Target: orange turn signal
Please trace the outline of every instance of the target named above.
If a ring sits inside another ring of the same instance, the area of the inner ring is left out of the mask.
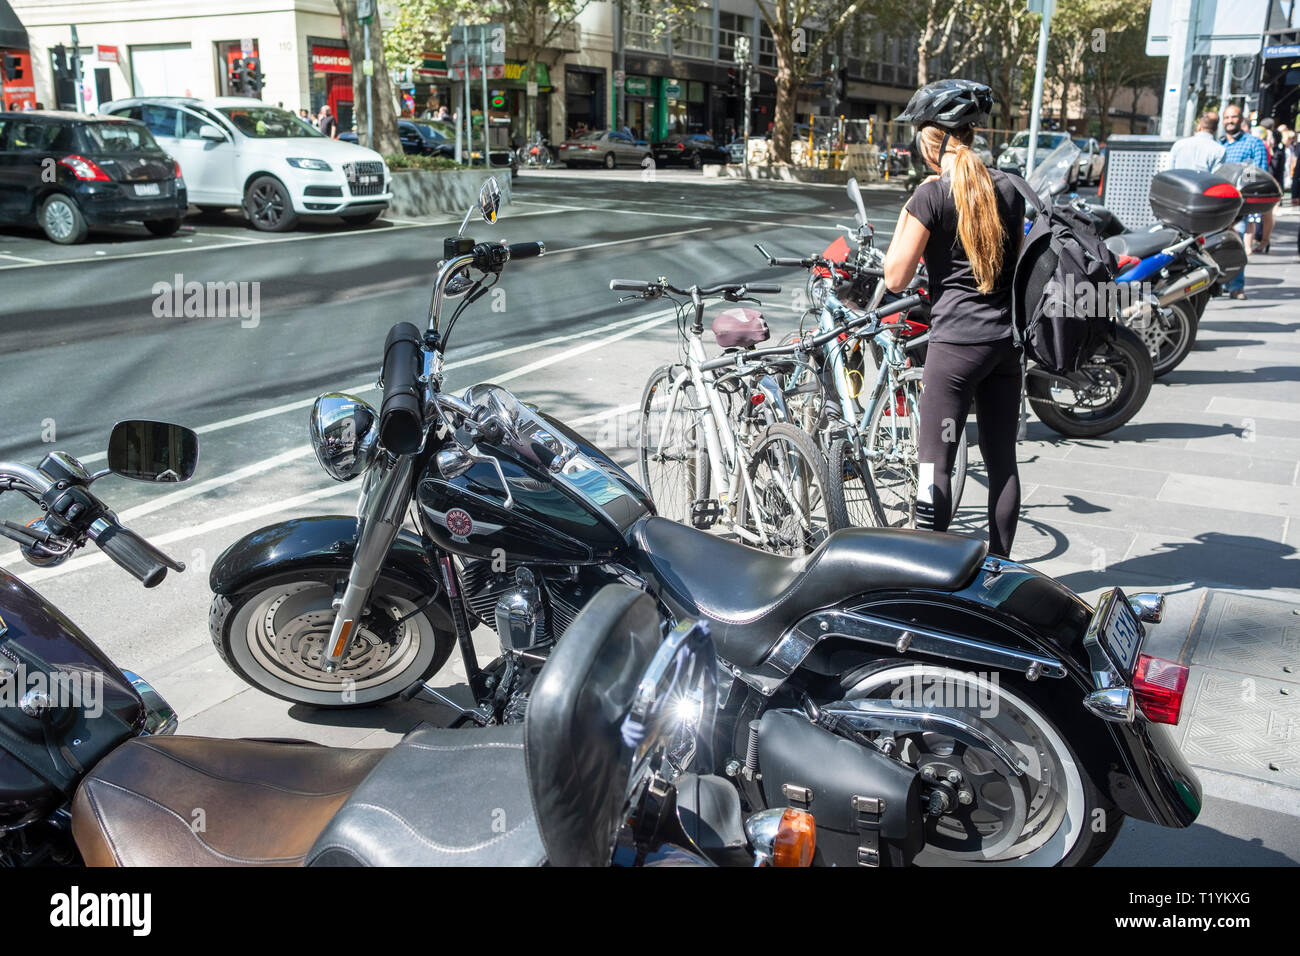
[[[816,845],[816,827],[813,815],[806,811],[794,808],[787,808],[782,815],[777,835],[773,845],[772,865],[779,867],[806,867],[811,865]]]

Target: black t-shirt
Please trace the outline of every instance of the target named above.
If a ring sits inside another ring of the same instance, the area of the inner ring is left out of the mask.
[[[930,232],[924,253],[932,302],[930,341],[954,344],[991,342],[1011,337],[1011,290],[1016,258],[1023,232],[1025,201],[1005,173],[990,169],[995,190],[998,214],[1003,226],[1005,241],[1002,269],[990,293],[980,292],[970,263],[957,235],[957,213],[948,175],[919,185],[906,207]]]

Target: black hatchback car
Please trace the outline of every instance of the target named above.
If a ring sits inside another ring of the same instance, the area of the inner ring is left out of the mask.
[[[731,157],[726,149],[717,145],[713,139],[703,134],[670,134],[665,140],[654,143],[652,148],[655,162],[660,167],[671,165],[686,165],[694,169],[699,169],[705,164],[727,164]]]
[[[186,190],[179,165],[159,146],[143,123],[119,118],[54,111],[0,112],[0,224],[39,225],[50,240],[64,245],[84,241],[90,226],[140,221],[156,236],[169,236],[178,230],[187,208]]]

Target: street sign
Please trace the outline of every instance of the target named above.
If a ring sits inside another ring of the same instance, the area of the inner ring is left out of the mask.
[[[251,38],[241,39],[241,54],[246,57],[255,55],[255,51],[254,40]]]
[[[539,83],[532,81],[528,81],[526,84],[526,95],[529,97],[537,97],[539,90]]]
[[[368,21],[373,18],[374,12],[374,0],[357,0],[357,14],[358,20],[363,22]]]
[[[679,99],[683,98],[683,91],[681,83],[674,79],[672,80],[665,80],[663,86],[663,91],[665,99]]]
[[[614,76],[616,88],[622,87],[626,80],[626,74],[624,70],[616,70]]]

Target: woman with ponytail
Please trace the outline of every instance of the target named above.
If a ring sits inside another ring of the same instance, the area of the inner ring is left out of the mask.
[[[985,122],[993,101],[989,87],[966,80],[944,80],[919,89],[898,119],[915,125],[919,153],[933,174],[923,182],[903,209],[885,259],[884,281],[892,293],[909,286],[924,255],[931,301],[931,327],[924,371],[920,418],[917,527],[946,531],[952,512],[950,477],[959,443],[973,403],[976,412],[980,447],[989,483],[988,521],[991,554],[1009,557],[1019,515],[1020,491],[1016,454],[1021,385],[1021,360],[1012,332],[1012,280],[1024,224],[1025,202],[1007,173],[987,169],[973,150],[974,127]]]

